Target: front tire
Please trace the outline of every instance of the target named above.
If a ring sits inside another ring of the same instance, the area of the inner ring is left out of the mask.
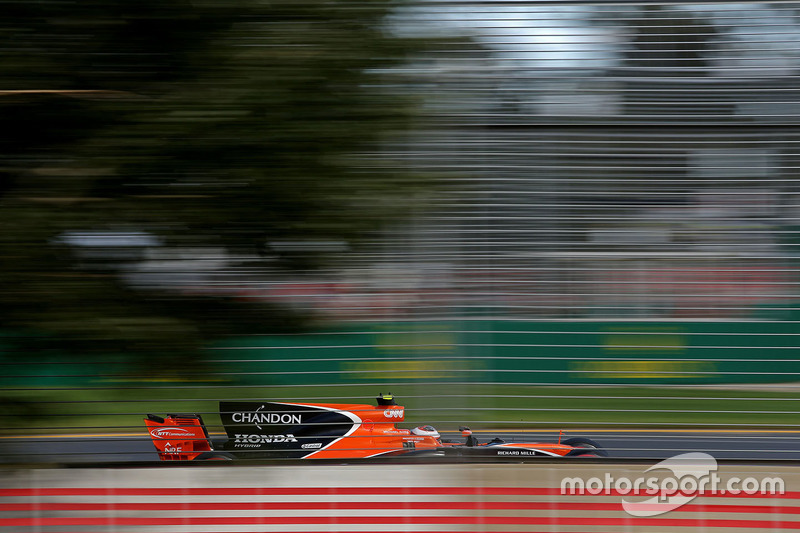
[[[590,439],[581,437],[574,437],[562,441],[561,444],[571,446],[576,449],[573,449],[565,455],[571,457],[580,456],[608,457],[608,452],[602,448],[600,444]]]

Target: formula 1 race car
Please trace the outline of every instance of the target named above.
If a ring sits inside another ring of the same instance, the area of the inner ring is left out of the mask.
[[[218,445],[213,444],[200,414],[170,414],[164,417],[148,414],[144,421],[161,460],[170,461],[286,458],[291,459],[355,459],[396,456],[409,457],[441,456],[446,457],[492,457],[517,459],[539,457],[608,456],[598,443],[586,438],[570,438],[553,443],[537,442],[506,442],[498,437],[482,444],[466,426],[459,428],[465,441],[444,440],[433,426],[426,425],[408,429],[399,429],[395,423],[404,421],[404,408],[396,403],[392,396],[380,394],[376,399],[377,405],[220,401],[220,415],[228,440]]]

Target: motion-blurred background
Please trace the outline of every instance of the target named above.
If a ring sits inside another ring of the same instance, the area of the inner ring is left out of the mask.
[[[402,0],[0,2],[0,402],[0,431],[7,444],[32,435],[144,436],[144,413],[199,412],[214,426],[218,400],[244,398],[362,402],[389,390],[407,407],[407,420],[454,430],[458,425],[550,431],[669,428],[787,431],[797,428],[800,210],[800,2],[673,2]],[[0,462],[39,460],[29,447],[0,447]],[[104,451],[79,451],[71,459],[102,460]]]

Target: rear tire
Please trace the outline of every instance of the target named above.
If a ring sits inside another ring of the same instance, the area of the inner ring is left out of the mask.
[[[236,459],[232,454],[226,452],[211,451],[207,452],[204,452],[196,457],[195,460],[212,461],[227,461]]]
[[[608,457],[608,452],[602,448],[600,444],[590,439],[581,437],[574,437],[562,441],[561,444],[572,446],[574,449],[567,453],[566,456],[574,457],[575,456],[585,456]]]

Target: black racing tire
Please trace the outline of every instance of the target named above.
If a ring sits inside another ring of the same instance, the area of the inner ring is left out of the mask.
[[[224,461],[235,460],[235,456],[227,452],[213,451],[208,452],[204,452],[199,455],[194,459],[197,461]]]
[[[573,449],[565,455],[571,457],[580,456],[585,456],[608,457],[608,452],[598,443],[590,439],[581,437],[574,437],[562,441],[561,444],[571,446],[576,449]]]

